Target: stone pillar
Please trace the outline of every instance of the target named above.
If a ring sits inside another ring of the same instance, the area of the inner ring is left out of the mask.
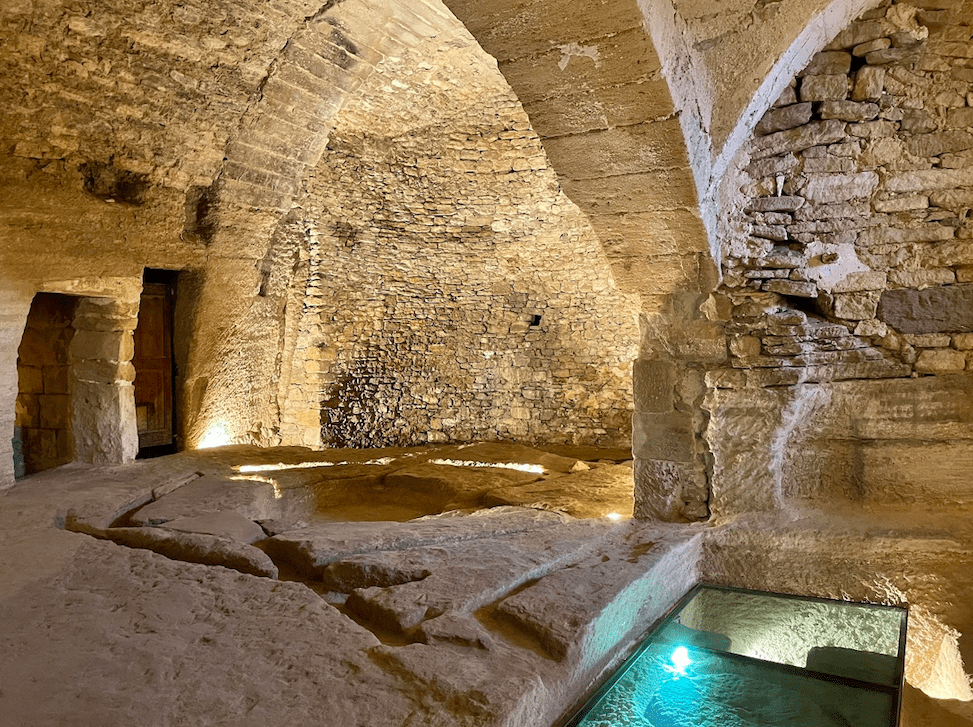
[[[25,326],[32,298],[32,291],[5,282],[0,288],[0,490],[12,486],[15,478],[13,444],[15,414],[18,391],[18,377],[17,366],[18,350]]]
[[[706,516],[708,488],[705,469],[697,455],[695,413],[677,409],[677,386],[681,373],[676,362],[661,360],[637,360],[634,365],[635,413],[633,419],[633,443],[636,517],[674,521],[699,519]]]
[[[74,323],[76,331],[69,349],[69,362],[71,366],[70,394],[72,427],[76,460],[96,464],[120,463],[133,460],[138,452],[138,437],[135,408],[133,355],[134,351],[133,332],[137,324],[138,300],[120,300],[105,298],[83,298],[79,303]]]

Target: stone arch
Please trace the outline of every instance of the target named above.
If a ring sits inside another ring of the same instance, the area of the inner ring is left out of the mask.
[[[656,55],[635,3],[612,0],[597,27],[572,28],[565,8],[531,6],[528,18],[483,16],[474,7],[451,2],[450,8],[486,50],[499,59],[499,68],[524,104],[569,197],[588,215],[612,264],[613,273],[622,291],[640,294],[643,312],[643,350],[669,361],[700,359],[700,340],[712,341],[712,324],[697,310],[716,280],[698,210],[692,174],[679,125]],[[251,108],[236,139],[231,140],[218,188],[221,210],[211,258],[198,308],[203,311],[228,298],[239,303],[231,330],[202,326],[195,342],[195,365],[191,362],[185,410],[200,412],[186,439],[190,444],[206,441],[208,432],[219,432],[214,441],[274,441],[273,423],[279,419],[275,397],[265,395],[266,387],[250,387],[247,372],[285,369],[287,361],[268,361],[267,336],[280,340],[284,352],[292,347],[278,327],[253,325],[279,316],[286,296],[280,288],[272,301],[252,293],[260,288],[261,262],[273,255],[263,246],[238,255],[240,239],[269,240],[298,189],[295,183],[323,151],[334,115],[383,51],[383,44],[415,43],[448,10],[417,1],[411,9],[374,7],[362,2],[329,6],[308,21],[288,45],[265,81],[260,101]],[[272,129],[294,129],[284,116],[303,99],[319,108],[312,131],[299,133],[295,152],[287,152]],[[551,45],[542,18],[563,20],[563,44]],[[318,42],[335,51],[330,59],[307,51]],[[227,422],[261,422],[253,431],[243,432]],[[675,410],[675,383],[661,414]],[[504,45],[503,35],[514,28],[511,43]],[[681,416],[678,434],[665,433],[685,440]],[[340,44],[365,50],[359,57]],[[213,369],[212,361],[235,362]],[[537,81],[538,68],[548,75]],[[351,69],[341,65],[352,58]]]
[[[705,425],[696,396],[702,389],[702,363],[723,357],[723,336],[706,301],[718,278],[700,209],[696,181],[681,122],[656,48],[639,5],[631,0],[605,0],[580,23],[571,4],[555,0],[498,8],[464,0],[447,0],[447,4],[491,55],[523,104],[550,158],[565,192],[588,216],[612,264],[613,273],[622,290],[637,293],[641,300],[641,352],[634,371],[636,393],[632,440],[636,464],[636,508],[639,515],[697,519],[706,515],[706,464],[700,434]]]
[[[195,309],[197,321],[184,390],[184,410],[194,413],[183,434],[189,446],[251,441],[269,445],[278,441],[279,382],[287,377],[288,358],[294,344],[294,327],[278,322],[296,314],[286,304],[299,305],[289,290],[295,274],[302,268],[300,249],[275,250],[269,245],[301,190],[301,181],[325,151],[336,114],[383,57],[419,41],[423,35],[433,33],[443,12],[420,0],[390,4],[355,0],[338,4],[329,2],[306,19],[286,43],[261,84],[259,97],[243,116],[238,129],[228,142],[224,164],[213,188],[217,206],[208,264],[201,275]],[[222,311],[218,318],[209,312]]]

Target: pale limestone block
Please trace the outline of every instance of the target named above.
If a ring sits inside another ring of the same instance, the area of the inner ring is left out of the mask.
[[[851,273],[831,287],[831,292],[838,293],[859,292],[873,290],[884,290],[887,284],[887,277],[886,273],[881,271],[870,270],[868,271]]]
[[[876,38],[876,39],[857,45],[851,51],[853,56],[858,57],[864,57],[869,53],[874,51],[883,50],[891,46],[891,40],[888,38]]]
[[[851,320],[869,320],[875,318],[879,299],[879,293],[872,291],[867,292],[834,294],[833,305],[833,312],[836,317]]]
[[[928,334],[904,334],[904,338],[909,344],[918,348],[945,348],[951,346],[951,338],[949,334],[935,333]]]
[[[809,123],[812,113],[812,105],[807,102],[769,110],[764,115],[755,127],[755,133],[760,136],[797,127]]]
[[[872,204],[876,212],[887,213],[901,212],[928,208],[930,201],[928,196],[916,194],[904,195],[884,200],[875,200]]]
[[[822,102],[819,112],[822,119],[836,119],[854,122],[868,121],[878,117],[879,107],[874,103],[843,100],[841,101],[828,101]]]
[[[848,125],[848,133],[852,136],[871,139],[891,136],[895,134],[897,130],[895,124],[887,120],[878,120],[874,121],[858,123],[852,123]]]
[[[800,91],[800,97],[803,102],[842,100],[847,98],[849,90],[849,80],[846,74],[828,74],[826,75],[808,75],[801,80]]]
[[[875,337],[884,338],[888,333],[888,328],[886,324],[878,320],[861,320],[855,327],[854,332],[856,336],[869,337]]]
[[[957,373],[966,369],[967,359],[965,352],[951,349],[928,349],[920,352],[915,363],[915,370],[920,373],[939,374]]]
[[[879,180],[877,173],[869,171],[855,174],[833,175],[809,175],[807,185],[804,191],[804,196],[813,203],[833,203],[842,202],[869,197],[878,186]]]
[[[936,268],[927,270],[905,271],[890,271],[889,276],[889,281],[897,286],[916,289],[931,286],[947,285],[955,282],[955,274],[950,268]]]
[[[729,348],[731,353],[736,356],[742,358],[750,358],[758,356],[761,350],[761,345],[759,337],[747,335],[735,336],[729,339]]]

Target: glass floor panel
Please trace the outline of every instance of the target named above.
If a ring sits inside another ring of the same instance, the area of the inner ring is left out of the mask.
[[[566,725],[573,727],[896,727],[903,674],[907,611],[901,608],[806,598],[703,585],[695,587],[643,641],[634,654]]]

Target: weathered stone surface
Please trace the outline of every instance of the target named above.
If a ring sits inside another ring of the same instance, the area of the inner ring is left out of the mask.
[[[878,317],[898,330],[907,333],[964,332],[973,331],[973,285],[952,285],[921,290],[888,290],[883,293],[878,311]]]
[[[514,443],[498,442],[481,442],[469,446],[465,446],[458,449],[454,458],[471,461],[502,464],[507,463],[541,465],[547,473],[567,473],[572,471],[577,462],[577,458],[560,455]],[[515,470],[510,470],[512,478],[523,475]]]
[[[554,481],[502,487],[487,492],[482,500],[487,506],[506,505],[540,508],[563,512],[574,517],[585,518],[603,517],[611,513],[626,517],[632,516],[634,483],[631,464],[623,465],[605,465]]]
[[[764,135],[801,126],[809,122],[812,114],[812,108],[810,103],[802,103],[769,110],[761,119],[755,128],[755,134]]]
[[[809,176],[808,183],[804,193],[807,198],[813,202],[826,204],[842,202],[869,197],[878,186],[879,178],[875,172],[862,172],[857,174],[837,175],[815,175]]]
[[[924,195],[913,194],[909,195],[904,195],[884,200],[874,200],[873,205],[876,212],[884,213],[893,212],[901,212],[913,210],[924,209],[929,206],[930,198]]]
[[[377,558],[373,554],[352,555],[332,564],[324,574],[326,583],[353,589],[346,603],[347,608],[361,618],[394,632],[407,634],[427,620],[446,612],[469,614],[515,590],[523,584],[580,561],[604,544],[604,540],[627,526],[604,520],[572,523],[532,533],[491,538],[478,543],[466,543],[460,551],[449,552],[442,548],[412,549],[404,555],[409,573],[421,565],[429,573],[420,579],[384,586],[368,586],[368,577]],[[386,554],[387,563],[393,567],[398,557]],[[343,580],[334,578],[340,572]]]
[[[388,475],[383,482],[388,486],[398,488],[410,496],[426,498],[445,507],[450,503],[466,501],[475,501],[489,490],[507,485],[527,484],[541,478],[540,474],[500,468],[454,466],[431,464],[417,464],[400,469]],[[473,463],[481,460],[471,459]]]
[[[781,173],[785,173],[794,169],[799,163],[797,157],[793,154],[789,153],[781,156],[775,156],[751,162],[747,167],[747,173],[756,178],[769,177]]]
[[[634,364],[633,371],[636,411],[657,412],[667,412],[672,410],[675,395],[676,372],[674,363],[660,360],[651,360],[639,359]]]
[[[388,551],[461,542],[542,529],[565,522],[567,517],[557,513],[510,507],[501,507],[477,512],[468,516],[422,518],[404,523],[377,522],[335,523],[326,529],[310,527],[277,535],[267,541],[263,547],[273,558],[286,562],[309,577],[319,578],[325,567],[335,561],[351,555],[376,551]]]
[[[880,120],[848,124],[848,133],[854,136],[867,139],[873,139],[893,136],[897,129],[894,123],[883,119]]]
[[[885,37],[889,32],[889,24],[883,19],[881,20],[873,19],[854,22],[840,32],[828,47],[830,48],[841,49],[850,48]]]
[[[891,40],[888,38],[877,38],[877,39],[856,45],[852,50],[852,55],[856,57],[863,57],[872,51],[883,50],[891,46]]]
[[[633,453],[637,458],[646,459],[681,461],[691,461],[694,457],[694,446],[692,416],[684,412],[673,411],[665,413],[636,412],[633,421]]]
[[[137,526],[157,525],[173,520],[211,513],[227,511],[235,511],[251,520],[271,519],[278,513],[279,506],[275,499],[273,486],[253,480],[230,480],[214,476],[203,476],[147,505],[132,514],[130,523]]]
[[[895,63],[905,63],[914,61],[918,59],[916,51],[912,48],[886,48],[888,49],[872,51],[865,56],[866,62],[872,65],[885,65]]]
[[[109,528],[103,536],[126,547],[150,550],[175,560],[214,566],[221,566],[244,573],[277,579],[279,569],[265,553],[247,544],[216,536],[194,532],[180,532],[161,528],[125,527],[121,528]]]
[[[750,200],[748,204],[748,209],[752,211],[764,212],[779,211],[791,211],[799,209],[804,203],[804,198],[796,196],[777,196],[775,197],[762,197]]]
[[[224,511],[165,521],[164,529],[196,533],[207,534],[234,541],[249,544],[267,537],[262,528],[253,521],[236,511]]]
[[[834,293],[855,292],[870,290],[884,290],[887,284],[887,274],[880,271],[868,271],[852,273],[830,287],[830,292]]]
[[[645,485],[639,488],[635,505],[635,513],[638,518],[672,521],[696,521],[707,517],[710,513],[708,505],[709,491],[705,468],[698,462],[677,462],[661,460],[638,459],[634,462],[637,479]]]
[[[808,75],[803,77],[800,87],[800,95],[802,102],[841,100],[846,99],[849,91],[849,80],[846,74],[828,74],[826,75]]]
[[[789,296],[808,298],[816,298],[818,294],[818,289],[815,283],[789,280],[774,279],[766,282],[761,286],[763,290]]]
[[[851,94],[851,98],[855,101],[876,101],[880,99],[884,89],[885,77],[885,69],[880,67],[870,66],[863,66],[856,74],[854,85]]]
[[[837,119],[855,122],[867,121],[875,118],[879,112],[878,104],[871,103],[862,103],[855,101],[826,101],[821,104],[819,112],[822,119]]]
[[[973,127],[973,108],[969,107],[963,108],[956,108],[947,110],[947,123],[952,126],[957,127]]]
[[[961,189],[947,189],[930,193],[929,198],[930,204],[947,209],[958,209],[970,204],[973,199],[973,188],[968,187]]]
[[[954,129],[942,132],[918,134],[906,140],[906,147],[912,155],[925,157],[939,156],[945,153],[960,151],[973,148],[973,133]]]
[[[554,574],[502,601],[497,608],[496,617],[513,624],[532,636],[545,651],[557,660],[576,659],[587,665],[599,663],[609,654],[601,642],[603,630],[615,633],[630,633],[659,615],[673,599],[673,594],[683,588],[689,577],[685,572],[680,573],[677,563],[684,560],[694,546],[693,540],[670,540],[663,531],[659,531],[660,545],[634,553],[620,546],[615,558],[595,559],[580,564],[574,573],[562,572]]]
[[[938,126],[929,113],[921,109],[903,109],[900,125],[900,129],[911,134],[924,134],[935,131]]]
[[[879,293],[872,291],[867,292],[847,293],[841,293],[834,295],[833,308],[833,314],[837,317],[852,320],[868,320],[876,317],[876,311],[879,301]]]
[[[751,234],[756,237],[777,241],[783,241],[787,240],[787,231],[785,225],[754,225],[751,230]]]
[[[844,124],[839,121],[831,120],[827,121],[812,122],[801,127],[768,135],[755,140],[753,146],[752,158],[758,159],[806,149],[813,146],[829,144],[843,140],[845,136]]]
[[[931,224],[917,229],[904,229],[892,227],[885,228],[877,227],[862,231],[857,238],[860,245],[884,245],[892,243],[927,242],[935,242],[953,239],[955,233],[953,228],[943,225]]]
[[[933,169],[899,173],[890,175],[885,184],[886,188],[892,192],[916,192],[940,190],[970,185],[970,173],[966,170],[942,169],[943,170]]]
[[[851,54],[845,51],[823,51],[814,55],[806,68],[798,74],[798,78],[817,75],[848,75],[851,65]]]

